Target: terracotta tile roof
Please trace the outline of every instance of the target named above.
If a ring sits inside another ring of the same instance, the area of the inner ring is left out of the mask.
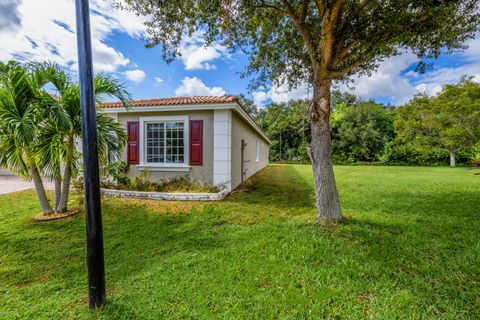
[[[166,98],[152,99],[134,100],[128,103],[128,107],[137,107],[160,106],[185,105],[210,104],[216,104],[233,103],[238,102],[237,98],[233,96],[194,96],[190,97],[180,97]],[[107,102],[102,104],[98,107],[103,108],[113,108],[122,107],[122,102]]]

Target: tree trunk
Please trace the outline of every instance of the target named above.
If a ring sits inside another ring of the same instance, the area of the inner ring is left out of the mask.
[[[58,212],[65,212],[67,209],[68,199],[70,188],[72,172],[72,165],[74,148],[74,144],[73,137],[70,137],[67,146],[66,158],[63,179],[63,183],[60,201],[58,208]]]
[[[61,178],[55,178],[54,182],[55,184],[54,203],[54,210],[57,211],[59,210],[59,206],[61,195],[62,182]]]
[[[454,167],[456,166],[455,153],[454,151],[450,151],[449,154],[450,152],[450,167]]]
[[[313,169],[318,219],[320,223],[329,224],[342,220],[342,215],[340,203],[333,170],[333,166],[331,154],[332,153],[330,129],[330,116],[331,82],[327,80],[314,80],[314,90],[312,103],[310,108],[312,141],[310,147],[310,155]]]
[[[44,187],[41,177],[37,168],[35,164],[31,163],[30,165],[30,169],[32,177],[35,187],[40,204],[43,214],[45,215],[53,213],[53,211],[48,200]]]

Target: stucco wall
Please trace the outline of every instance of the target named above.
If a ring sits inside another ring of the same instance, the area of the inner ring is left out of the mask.
[[[246,168],[246,179],[247,179],[268,165],[269,153],[269,144],[253,129],[234,113],[233,112],[232,119],[232,164],[231,168],[232,174],[232,189],[234,189],[241,184],[241,142],[243,138],[247,144],[244,153],[244,171]],[[256,158],[256,145],[258,140],[259,146],[259,158],[257,162]]]
[[[150,171],[150,181],[157,181],[163,179],[169,179],[179,175],[187,175],[191,178],[201,183],[206,183],[213,184],[213,111],[208,110],[206,111],[189,111],[167,112],[133,112],[114,114],[107,114],[126,127],[128,121],[139,121],[139,117],[172,116],[188,116],[190,120],[203,120],[203,166],[191,166],[190,171],[188,172],[170,171]],[[136,165],[130,165],[128,173],[128,177],[132,179],[142,172],[138,169]],[[124,161],[127,161],[127,148],[125,148],[122,157]]]

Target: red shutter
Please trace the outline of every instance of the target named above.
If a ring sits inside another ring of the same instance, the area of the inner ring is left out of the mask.
[[[190,140],[189,144],[190,144],[189,148],[190,158],[190,165],[203,165],[203,120],[190,120]]]
[[[133,122],[127,122],[128,140],[128,153],[127,155],[129,164],[139,164],[139,123],[140,122],[137,121]]]

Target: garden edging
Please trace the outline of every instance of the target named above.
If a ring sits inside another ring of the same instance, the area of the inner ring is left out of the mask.
[[[102,195],[116,197],[128,198],[147,199],[159,200],[182,201],[218,201],[224,199],[228,195],[228,191],[224,190],[217,193],[177,193],[155,192],[147,192],[139,191],[121,190],[107,189],[101,188]]]

